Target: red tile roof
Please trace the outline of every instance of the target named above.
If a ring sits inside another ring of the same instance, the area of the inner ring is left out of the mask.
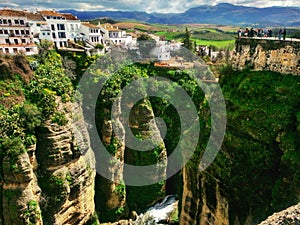
[[[42,15],[38,13],[26,12],[25,13],[25,14],[28,20],[35,21],[45,21],[45,20],[42,16]]]
[[[4,16],[19,17],[26,17],[25,12],[23,11],[17,10],[7,9],[4,9],[0,10],[0,16]]]
[[[55,11],[45,10],[41,11],[39,11],[40,14],[44,16],[62,16],[62,14]]]
[[[61,14],[68,20],[79,20],[77,17],[71,14]]]
[[[117,27],[115,27],[111,24],[106,23],[106,24],[103,25],[104,29],[105,29],[109,31],[117,31],[115,32],[120,31]]]
[[[98,28],[99,30],[100,27],[95,25],[88,22],[82,22],[81,24],[87,27],[92,28]]]

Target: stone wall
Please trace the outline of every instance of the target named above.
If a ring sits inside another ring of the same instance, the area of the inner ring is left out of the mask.
[[[292,41],[275,40],[267,39],[258,39],[244,38],[236,39],[235,49],[232,56],[231,61],[234,69],[239,70],[243,69],[248,68],[255,70],[266,70],[287,74],[300,75],[300,42]]]

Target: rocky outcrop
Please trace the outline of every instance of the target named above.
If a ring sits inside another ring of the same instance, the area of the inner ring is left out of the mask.
[[[118,99],[116,105],[116,110],[113,112],[115,120],[114,121],[114,128],[117,129],[118,137],[116,135],[113,131],[113,126],[111,118],[105,116],[103,120],[103,125],[101,131],[102,136],[101,138],[104,145],[111,155],[117,159],[121,163],[115,162],[113,159],[106,167],[108,168],[103,168],[110,179],[109,180],[101,176],[97,176],[96,181],[96,200],[97,210],[100,214],[101,220],[104,221],[116,221],[121,217],[127,214],[126,203],[126,194],[124,181],[123,176],[123,168],[125,148],[125,133],[124,128],[122,124],[119,119],[121,112],[120,102]],[[106,109],[101,109],[108,113],[110,116],[110,110]]]
[[[37,160],[39,164],[38,174],[39,176],[39,184],[42,190],[42,195],[45,202],[41,204],[44,220],[44,224],[86,224],[95,211],[94,198],[94,177],[95,179],[94,161],[88,143],[79,143],[83,140],[77,140],[74,135],[76,130],[73,123],[72,114],[72,104],[59,104],[59,110],[66,118],[66,124],[59,125],[49,120],[41,127],[37,136]],[[75,123],[83,123],[83,117],[77,114]],[[85,144],[87,149],[83,156],[78,147],[84,145]]]
[[[53,118],[46,121],[40,126],[36,135],[37,143],[23,150],[19,149],[23,154],[11,154],[3,157],[2,164],[3,177],[1,198],[2,200],[2,216],[0,222],[1,225],[25,225],[34,224],[41,225],[54,224],[58,225],[65,224],[86,224],[95,212],[94,199],[94,181],[95,175],[93,154],[87,143],[83,143],[74,137],[75,129],[72,117],[72,104],[58,102],[59,106],[58,111],[64,114],[64,124],[58,124],[53,122]],[[84,144],[88,149],[83,156],[77,147]],[[84,126],[82,116],[77,122]],[[20,146],[10,146],[11,150]]]
[[[112,159],[109,165],[107,165],[106,174],[110,174],[110,180],[98,176],[96,180],[96,200],[97,210],[99,213],[101,221],[114,221],[123,217],[127,217],[130,210],[140,210],[156,202],[165,196],[165,185],[164,181],[157,184],[142,187],[126,186],[126,180],[132,179],[131,174],[124,170],[124,163],[137,166],[152,165],[159,161],[164,163],[165,167],[159,167],[149,176],[145,175],[147,179],[152,179],[157,180],[158,177],[166,180],[167,153],[165,147],[155,120],[155,117],[150,102],[142,101],[132,109],[129,121],[129,125],[124,123],[122,116],[123,110],[131,111],[125,106],[121,106],[121,99],[115,99],[115,109],[113,112],[108,109],[101,109],[109,116],[104,116],[102,121],[101,138],[105,146],[107,151],[121,163],[115,163]],[[150,137],[157,141],[158,147],[146,152],[139,151],[139,149],[131,149],[125,146],[131,146],[129,142],[132,141],[128,137],[128,132],[132,132],[134,135],[142,140]],[[110,118],[111,112],[113,115],[113,120]]]
[[[221,190],[220,185],[217,180],[210,175],[205,173],[201,174],[196,172],[194,168],[188,166],[183,169],[183,188],[181,204],[180,219],[180,224],[184,224],[195,225],[199,224],[214,225],[229,225],[229,211],[228,202],[226,198],[221,194]]]
[[[2,187],[3,193],[2,201],[3,219],[2,225],[10,224],[12,225],[43,224],[39,203],[41,200],[41,190],[38,185],[36,176],[34,172],[34,168],[31,163],[29,156],[26,152],[17,157],[17,158],[12,166],[11,157],[4,157],[2,165],[3,165],[3,174],[4,182]]]
[[[135,146],[136,149],[126,148],[125,155],[125,162],[131,165],[142,166],[155,165],[152,171],[148,171],[149,174],[144,174],[138,179],[143,180],[151,181],[152,185],[144,185],[140,187],[136,186],[131,186],[127,187],[128,195],[131,205],[134,206],[133,210],[138,210],[148,207],[164,197],[165,193],[165,181],[167,176],[166,172],[167,168],[167,151],[159,129],[158,128],[151,104],[148,100],[142,100],[131,109],[131,114],[129,120],[129,125],[130,129],[135,136],[143,141],[143,150],[140,150],[138,146]],[[125,169],[125,173],[128,179],[132,179],[133,173],[128,173]],[[126,146],[132,146],[130,138],[128,137]],[[148,143],[144,141],[152,139],[154,143]],[[157,180],[162,182],[157,183]],[[151,145],[155,146],[154,149]]]
[[[246,68],[257,70],[267,70],[287,74],[300,75],[300,42],[259,39],[241,38],[236,40],[236,44],[232,59],[231,60],[234,69],[240,70]]]
[[[269,217],[264,221],[259,224],[260,225],[296,225],[300,224],[300,203],[298,204],[280,212],[276,213]]]

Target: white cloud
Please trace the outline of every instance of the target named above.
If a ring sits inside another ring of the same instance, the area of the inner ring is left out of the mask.
[[[225,1],[222,0],[175,0],[171,1],[159,0],[97,0],[99,1],[89,0],[82,1],[74,0],[45,0],[26,0],[28,1],[20,0],[13,0],[7,1],[0,1],[0,7],[25,8],[45,8],[66,9],[89,10],[113,10],[136,11],[156,12],[165,13],[176,13],[183,12],[192,7],[195,7],[201,5],[214,5]],[[300,0],[227,0],[226,2],[233,4],[257,7],[284,6],[295,6],[300,7]]]

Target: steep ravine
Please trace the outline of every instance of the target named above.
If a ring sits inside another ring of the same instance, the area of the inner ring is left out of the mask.
[[[224,142],[213,164],[205,172],[200,172],[198,166],[200,157],[188,162],[183,171],[183,190],[180,205],[180,224],[235,224],[257,224],[273,213],[284,209],[299,202],[300,185],[299,172],[300,147],[299,142],[299,110],[299,86],[300,76],[287,75],[271,72],[256,72],[248,70],[240,72],[233,71],[227,68],[220,80],[221,85],[227,104],[227,117],[228,123]],[[266,222],[262,224],[282,224],[275,219],[274,223]]]
[[[107,169],[112,177],[117,176],[121,183],[110,181],[96,174],[94,169],[95,159],[79,105],[73,104],[70,97],[71,83],[63,71],[60,56],[54,51],[49,53],[48,60],[41,60],[38,69],[31,70],[25,58],[1,60],[2,73],[0,85],[1,103],[0,145],[1,149],[1,160],[0,225],[64,224],[97,224],[94,213],[98,213],[100,223],[126,219],[142,211],[163,198],[169,193],[176,194],[179,199],[179,224],[240,225],[258,224],[274,212],[282,210],[300,201],[299,143],[300,129],[300,100],[299,77],[271,72],[233,71],[227,68],[220,77],[220,83],[226,100],[228,124],[224,142],[214,163],[204,172],[199,172],[199,162],[210,133],[210,111],[202,93],[184,72],[157,68],[147,65],[138,65],[127,67],[108,83],[109,89],[100,93],[96,114],[98,133],[107,150],[121,162],[137,165],[146,165],[161,161],[164,166],[158,167],[151,177],[155,180],[156,176],[165,178],[172,162],[167,162],[167,158],[178,142],[179,131],[177,110],[169,104],[155,99],[144,99],[132,106],[128,127],[136,137],[142,140],[153,135],[159,147],[147,152],[140,152],[128,147],[127,133],[122,114],[126,108],[116,97],[124,86],[137,77],[164,76],[180,84],[187,84],[186,89],[199,109],[201,133],[194,156],[172,180],[142,187],[126,186],[127,174],[125,169],[112,163]],[[164,138],[161,132],[157,115],[166,121],[168,131]],[[81,127],[83,139],[76,138],[77,127]],[[21,60],[25,67],[16,67],[13,60]],[[111,103],[116,101],[116,111],[111,112]],[[119,132],[118,139],[113,130],[113,122]],[[115,116],[113,121],[110,116],[112,112]],[[21,74],[12,78],[11,74]],[[80,154],[83,149],[86,155]]]

